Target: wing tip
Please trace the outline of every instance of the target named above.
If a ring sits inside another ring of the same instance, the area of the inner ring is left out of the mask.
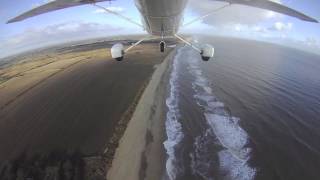
[[[12,20],[8,20],[6,23],[6,24],[10,24],[15,22],[17,21],[15,21],[11,19]]]
[[[6,24],[14,23],[22,20],[17,17],[16,17],[14,18],[13,18],[7,21]]]
[[[312,18],[307,18],[309,19],[305,19],[303,20],[315,23],[319,23],[320,22],[316,19]]]
[[[318,23],[320,22],[316,19],[305,15],[302,16],[304,17],[300,17],[297,19],[301,19],[300,20],[314,23]]]

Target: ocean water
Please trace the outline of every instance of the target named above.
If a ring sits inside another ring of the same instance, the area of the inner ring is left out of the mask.
[[[179,48],[172,65],[168,95],[166,102],[167,106],[166,130],[167,138],[164,144],[167,153],[166,172],[164,179],[177,180],[183,179],[216,180],[247,180],[260,179],[264,180],[277,179],[320,179],[320,56],[280,46],[259,42],[233,39],[213,38],[207,38],[203,42],[214,44],[216,53],[215,58],[208,62],[201,61],[199,54],[189,47],[185,46]]]

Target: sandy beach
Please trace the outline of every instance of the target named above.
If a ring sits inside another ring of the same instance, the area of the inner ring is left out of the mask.
[[[166,53],[159,53],[157,43],[145,43],[129,52],[123,62],[118,62],[111,59],[107,45],[93,48],[82,46],[80,50],[72,50],[76,47],[39,55],[35,55],[0,70],[1,81],[0,88],[0,160],[1,164],[0,177],[6,178],[15,177],[25,178],[30,175],[31,169],[37,169],[38,174],[45,174],[59,179],[62,170],[62,176],[77,179],[104,179],[109,168],[111,167],[109,179],[119,179],[117,171],[128,171],[126,177],[133,175],[138,179],[144,177],[148,179],[155,177],[159,177],[162,172],[163,164],[152,165],[148,162],[163,161],[163,150],[161,146],[163,141],[163,122],[157,119],[163,119],[164,87],[165,79],[162,75],[166,72],[169,58],[163,61],[170,52],[170,48]],[[130,161],[135,168],[125,169],[129,166],[128,159],[120,158],[122,150],[131,146],[135,147],[129,156],[135,158]],[[117,150],[119,139],[124,135]],[[135,135],[140,138],[134,137],[127,139],[130,135]],[[111,164],[115,152],[115,158]],[[121,166],[120,170],[116,167]]]
[[[165,119],[165,100],[168,77],[169,65],[175,53],[174,49],[166,58],[162,64],[158,65],[157,69],[154,73],[139,102],[134,113],[122,138],[121,139],[113,161],[112,166],[108,172],[107,179],[114,180],[131,180],[152,179],[154,180],[161,179],[164,173],[165,163],[165,154],[163,146],[163,143],[165,139],[165,131],[164,127]]]

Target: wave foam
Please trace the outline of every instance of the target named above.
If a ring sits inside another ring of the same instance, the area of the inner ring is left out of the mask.
[[[166,100],[166,104],[168,108],[167,116],[165,124],[166,130],[167,139],[164,143],[164,146],[166,150],[166,152],[168,156],[166,163],[166,168],[167,174],[170,180],[171,180],[175,179],[178,172],[178,168],[175,165],[176,158],[175,157],[175,148],[181,141],[183,137],[182,127],[178,120],[180,116],[179,110],[178,107],[178,90],[176,84],[177,84],[178,74],[178,70],[177,68],[178,64],[177,60],[180,56],[181,54],[181,50],[178,50],[176,57],[174,59],[172,70],[170,77],[170,94],[168,98]]]
[[[250,150],[248,148],[244,148],[247,142],[248,137],[246,133],[238,124],[239,118],[225,116],[214,114],[207,114],[206,112],[205,116],[207,120],[208,123],[213,130],[213,131],[220,142],[234,157],[242,161],[246,161],[248,158]]]
[[[218,153],[218,154],[220,162],[220,166],[222,170],[227,172],[226,178],[228,179],[245,180],[249,180],[254,179],[254,178],[256,171],[256,170],[252,168],[247,165],[246,161],[242,161],[235,158],[226,150],[223,150]]]
[[[209,85],[209,82],[202,71],[199,66],[199,58],[196,58],[190,54],[188,64],[189,62],[188,70],[194,77],[194,82],[191,84],[196,93],[194,96],[193,96],[199,105],[205,108],[204,114],[209,126],[206,132],[195,139],[194,146],[195,147],[194,154],[190,154],[192,161],[193,172],[201,176],[205,179],[210,179],[205,172],[208,168],[208,159],[203,158],[201,157],[206,157],[205,153],[211,153],[209,152],[204,152],[208,143],[204,141],[211,141],[215,136],[218,140],[218,141],[225,149],[218,152],[218,154],[220,165],[220,169],[227,173],[228,179],[247,180],[253,179],[255,175],[255,169],[250,167],[247,163],[251,149],[245,147],[248,137],[247,133],[238,125],[239,119],[240,118],[232,117],[224,110],[224,103],[218,101],[214,95],[212,89]]]
[[[213,180],[212,175],[213,177],[212,166],[212,162],[214,162],[214,156],[212,156],[212,152],[214,151],[214,147],[212,146],[213,142],[211,141],[213,137],[212,136],[212,132],[211,134],[210,129],[208,129],[204,134],[195,138],[194,145],[194,153],[190,153],[191,161],[192,173],[202,177],[202,179],[209,180]]]

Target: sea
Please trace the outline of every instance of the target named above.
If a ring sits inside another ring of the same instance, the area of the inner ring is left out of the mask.
[[[309,180],[320,180],[320,56],[318,55],[278,45],[254,41],[229,38],[206,38],[200,43],[209,43],[215,47],[215,57],[207,62],[202,61],[199,53],[187,46],[179,47],[173,60],[169,80],[168,94],[166,101],[167,110],[165,124],[167,140],[163,143],[166,151],[166,171],[163,179],[168,180]]]

